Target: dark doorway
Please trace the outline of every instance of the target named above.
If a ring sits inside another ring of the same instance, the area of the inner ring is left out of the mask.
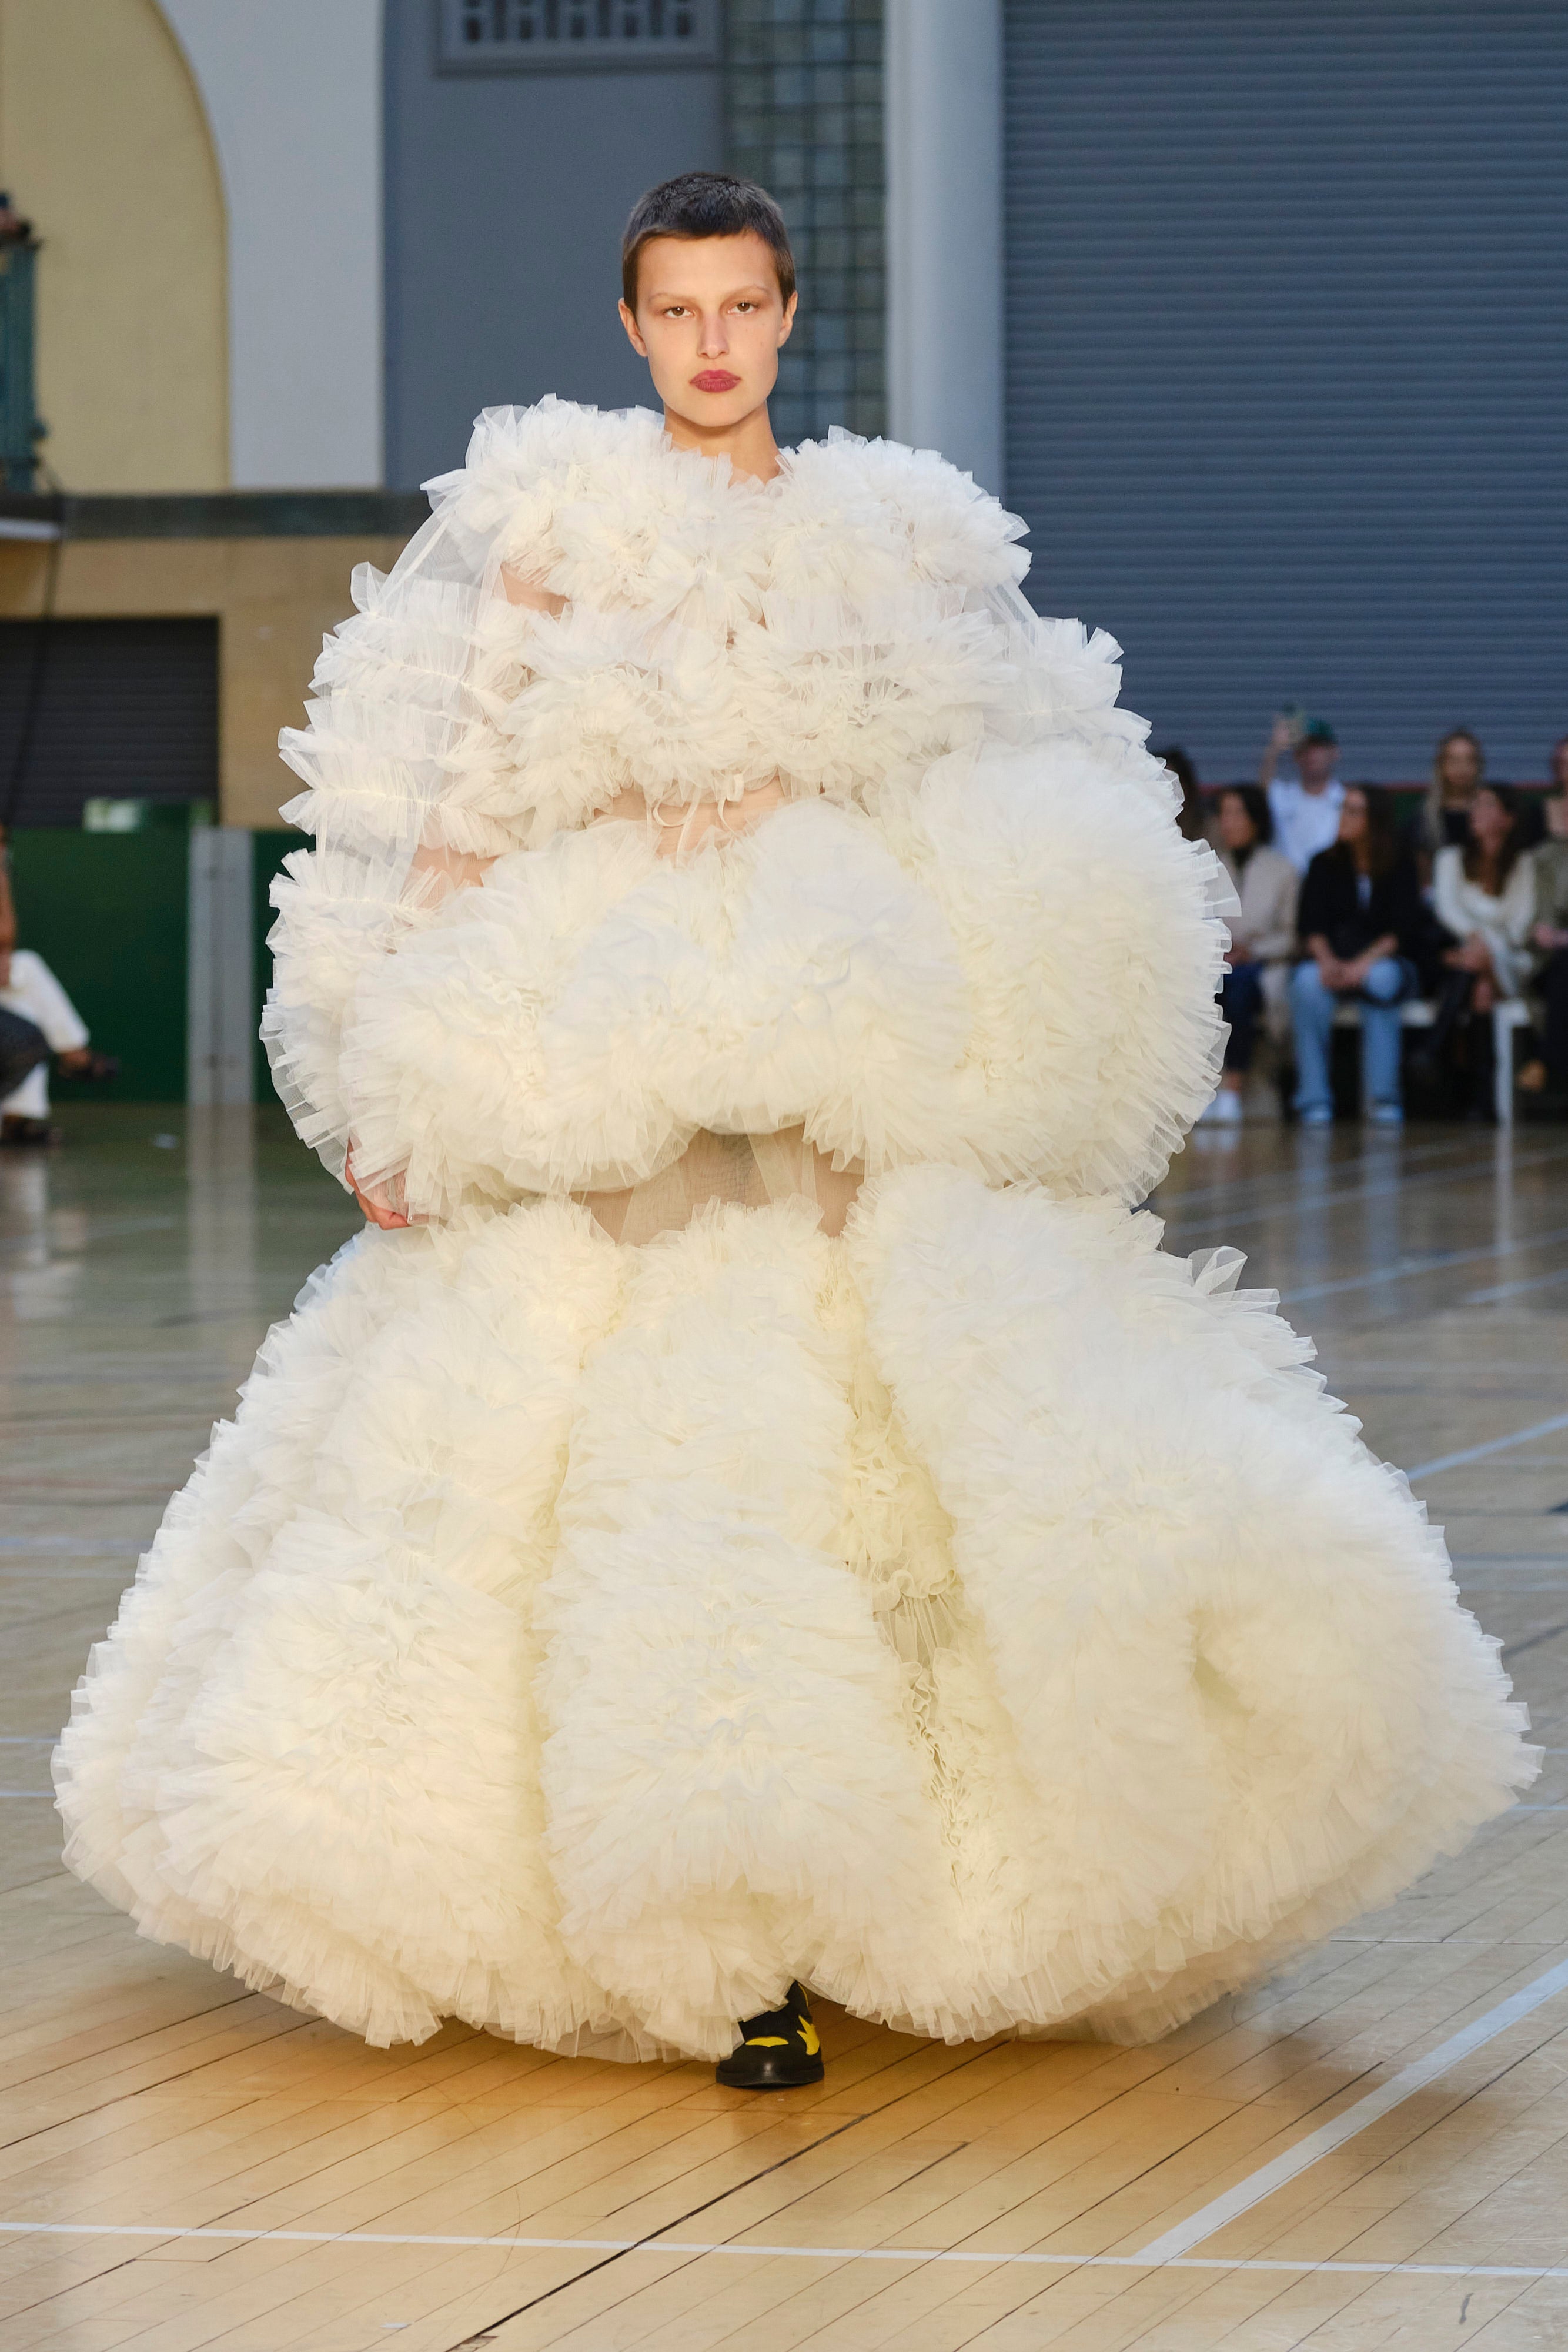
[[[215,618],[71,619],[0,622],[0,815],[17,827],[79,826],[85,802],[99,797],[172,803],[216,802],[218,782],[218,624]]]

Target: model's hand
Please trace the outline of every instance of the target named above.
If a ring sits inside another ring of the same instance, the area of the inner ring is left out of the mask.
[[[351,1150],[344,1170],[346,1185],[369,1222],[383,1230],[407,1229],[412,1221],[405,1213],[404,1181],[401,1174],[363,1189],[354,1175]]]

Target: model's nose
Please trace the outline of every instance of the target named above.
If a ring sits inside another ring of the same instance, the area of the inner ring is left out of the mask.
[[[700,355],[705,358],[716,358],[726,356],[728,348],[727,332],[721,314],[716,314],[704,320],[700,342]]]

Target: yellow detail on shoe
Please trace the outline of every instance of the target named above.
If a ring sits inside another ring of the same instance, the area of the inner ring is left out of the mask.
[[[821,2048],[820,2040],[813,2023],[808,2019],[802,2021],[801,2029],[805,2050],[808,2055],[818,2055]]]
[[[788,2045],[788,2038],[784,2036],[759,2036],[747,2038],[743,2046],[749,2048],[765,2047],[784,2047]]]

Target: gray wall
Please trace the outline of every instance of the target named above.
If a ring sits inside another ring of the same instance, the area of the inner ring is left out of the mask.
[[[617,316],[620,234],[632,204],[646,187],[687,168],[724,168],[722,81],[718,68],[443,75],[434,72],[434,0],[386,0],[387,483],[404,488],[460,463],[472,418],[484,405],[533,402],[548,392],[608,407],[651,402],[646,370],[627,343]]]
[[[1336,722],[1348,774],[1391,781],[1424,773],[1437,733],[1460,720],[1479,727],[1498,775],[1540,778],[1550,740],[1568,730],[1568,307],[1563,281],[1568,220],[1568,7],[1555,0],[1009,0],[1007,16],[1008,499],[1031,523],[1036,604],[1107,626],[1128,649],[1124,699],[1191,750],[1211,780],[1252,768],[1272,709],[1296,698]]]

